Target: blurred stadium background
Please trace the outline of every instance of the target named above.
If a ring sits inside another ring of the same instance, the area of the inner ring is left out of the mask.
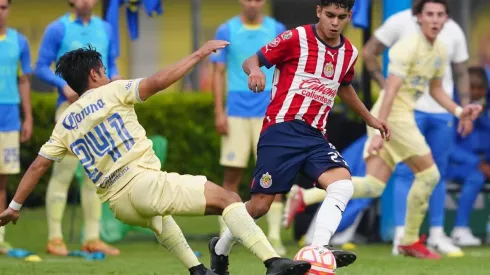
[[[168,96],[161,96],[151,100],[147,105],[138,107],[138,116],[150,135],[159,135],[168,139],[168,150],[165,154],[164,169],[196,174],[207,174],[212,181],[221,182],[222,170],[218,163],[219,153],[219,138],[214,129],[212,98],[210,94],[210,64],[204,61],[199,67],[198,73],[193,73],[167,90]],[[134,78],[148,75],[157,69],[173,63],[191,52],[196,45],[213,38],[217,27],[226,20],[240,12],[238,0],[163,0],[163,15],[148,16],[142,7],[139,11],[139,39],[131,40],[128,33],[124,7],[120,9],[120,56],[118,60],[119,73],[125,78]],[[490,67],[490,2],[486,0],[451,0],[451,17],[459,23],[467,36],[470,55],[470,64]],[[33,64],[36,60],[41,39],[47,24],[69,10],[66,0],[13,0],[8,25],[24,34],[30,42]],[[22,168],[26,169],[49,134],[53,124],[55,97],[54,88],[33,78],[33,107],[35,119],[34,138],[23,146],[21,156]],[[266,13],[280,20],[290,28],[303,24],[316,22],[314,11],[317,0],[267,0]],[[331,141],[341,150],[365,132],[365,126],[341,104],[336,103],[329,125]],[[410,6],[411,0],[372,0],[370,10],[371,18],[369,28],[363,29],[349,26],[344,33],[359,50],[373,30],[381,24],[386,16]],[[487,234],[486,224],[490,213],[490,200],[486,188],[477,201],[471,222],[475,235],[484,238]],[[359,93],[368,105],[375,99],[380,88],[370,81],[363,72],[362,56],[356,64],[356,83]],[[382,224],[389,225],[390,221],[379,217],[380,210],[390,206],[389,201],[383,205],[384,196],[378,205],[373,207],[365,222],[376,226],[365,233],[375,240],[388,240],[380,236]],[[43,207],[47,175],[27,204],[33,207]],[[447,210],[450,218],[455,207],[454,198],[457,194],[457,187],[448,196]],[[69,199],[73,205],[78,205],[77,184],[73,184]],[[17,185],[19,177],[11,177],[9,184],[9,201]],[[102,17],[109,0],[99,1],[96,14]],[[248,198],[248,184],[243,184],[242,197]],[[249,182],[252,165],[243,178],[243,182]],[[172,119],[180,116],[185,122],[179,125]],[[44,213],[34,210],[31,218]],[[338,131],[340,125],[349,131]],[[446,273],[417,273],[422,274],[450,274]],[[217,229],[217,223],[210,228]],[[39,218],[44,223],[44,216]]]

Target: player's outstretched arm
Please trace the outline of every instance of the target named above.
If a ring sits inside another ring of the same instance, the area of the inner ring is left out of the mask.
[[[53,161],[39,155],[35,160],[30,166],[24,175],[18,187],[14,197],[8,208],[4,212],[0,214],[0,226],[4,226],[10,222],[16,223],[19,217],[19,212],[20,208],[24,203],[28,196],[33,190],[41,178],[50,167],[52,165]]]
[[[401,87],[403,83],[403,78],[400,77],[392,74],[390,74],[386,82],[386,86],[383,99],[378,118],[379,119],[383,121],[387,121],[389,114],[390,114],[395,97]]]
[[[388,127],[385,121],[379,120],[373,116],[371,114],[362,101],[361,101],[352,85],[344,85],[339,88],[338,94],[342,101],[344,102],[351,108],[359,115],[361,116],[368,126],[380,130],[381,136],[387,140],[389,140],[390,136],[390,132]]]
[[[242,68],[248,76],[248,81],[249,89],[254,92],[261,92],[265,90],[266,82],[265,75],[260,68],[262,65],[258,56],[258,55],[254,54],[243,62]]]
[[[385,80],[383,74],[381,70],[381,66],[378,61],[378,56],[380,56],[386,48],[384,44],[380,42],[377,38],[373,36],[369,40],[363,48],[362,54],[368,71],[372,79],[376,81],[381,88],[385,88]]]
[[[138,87],[139,95],[140,99],[144,101],[156,93],[165,89],[180,79],[186,74],[198,63],[213,52],[219,49],[225,48],[230,43],[226,41],[216,40],[212,40],[203,45],[200,49],[176,63],[164,69],[145,79],[141,80]]]

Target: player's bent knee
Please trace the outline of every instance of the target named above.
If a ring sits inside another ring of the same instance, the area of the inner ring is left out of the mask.
[[[346,168],[342,167],[337,167],[328,170],[321,174],[319,178],[318,179],[318,184],[324,189],[325,189],[331,184],[341,181],[346,180],[350,181],[351,179],[351,173]]]
[[[415,176],[417,180],[428,183],[433,187],[440,181],[441,177],[440,172],[437,167],[436,165],[433,165],[427,169],[416,174]]]
[[[252,218],[257,219],[258,219],[267,214],[270,208],[272,201],[264,200],[255,200],[247,203],[247,209],[249,213]]]
[[[227,191],[226,200],[227,200],[229,204],[240,202],[242,202],[241,198],[237,193],[229,191]]]

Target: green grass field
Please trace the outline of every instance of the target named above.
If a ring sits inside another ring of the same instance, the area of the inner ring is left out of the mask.
[[[43,209],[23,209],[21,218],[16,226],[8,225],[7,230],[7,239],[17,247],[36,252],[42,257],[43,261],[38,263],[29,263],[19,259],[13,259],[6,256],[0,256],[0,275],[19,274],[23,275],[38,274],[106,274],[114,275],[123,274],[146,274],[151,275],[162,274],[175,275],[188,273],[183,266],[161,247],[150,237],[138,235],[130,235],[125,241],[116,244],[123,251],[119,257],[111,257],[103,261],[92,262],[80,258],[48,256],[44,251],[47,232],[45,220],[45,213]],[[452,259],[446,258],[440,261],[424,261],[407,258],[391,256],[390,251],[391,247],[387,245],[367,245],[356,248],[359,257],[358,261],[351,266],[338,270],[337,274],[377,275],[382,274],[412,275],[433,274],[445,275],[454,274],[490,274],[490,247],[481,248],[465,249],[466,257],[458,259]],[[217,231],[217,223],[214,217],[206,218],[178,218],[177,221],[186,235],[194,236],[189,242],[194,249],[202,252],[202,262],[208,265],[207,242],[203,236],[202,241],[195,237],[199,234],[211,234]],[[234,275],[246,275],[265,274],[265,268],[256,258],[238,244],[232,253],[230,273]],[[292,258],[299,247],[289,237],[291,232],[283,232],[289,251]],[[64,224],[65,235],[68,239],[70,206],[67,208]],[[78,237],[74,244],[69,244],[70,249],[79,249]],[[81,213],[79,209],[76,216],[81,219]],[[77,230],[77,237],[81,231]]]

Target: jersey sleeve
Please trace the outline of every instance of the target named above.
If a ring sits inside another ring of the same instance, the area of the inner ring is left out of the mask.
[[[299,47],[299,40],[297,30],[287,30],[279,35],[272,41],[264,46],[256,53],[259,59],[261,65],[262,65],[269,69],[274,66],[291,58],[292,47]]]
[[[59,126],[56,126],[50,138],[41,148],[38,154],[44,157],[53,161],[60,162],[66,155],[68,151],[68,150],[65,145],[63,145],[61,136]]]
[[[19,63],[20,63],[18,75],[21,76],[26,75],[32,73],[31,61],[31,57],[29,45],[28,41],[23,35],[19,34],[19,45],[21,50]]]
[[[465,34],[461,28],[456,22],[452,21],[452,22],[447,23],[449,28],[450,26],[451,28],[451,32],[453,35],[453,40],[455,44],[455,49],[453,52],[453,56],[450,57],[450,61],[453,63],[461,63],[467,61],[469,58],[468,48]]]
[[[215,54],[214,52],[210,57],[210,61],[213,63],[220,63],[222,64],[227,62],[228,48],[218,50]],[[221,40],[228,41],[229,43],[230,37],[230,32],[228,24],[225,23],[218,28],[215,35],[215,40]]]
[[[374,33],[374,37],[384,45],[387,47],[390,47],[396,43],[396,41],[400,39],[401,33],[403,30],[403,21],[401,17],[400,19],[401,14],[394,14],[385,21]]]
[[[112,82],[108,88],[109,88],[114,92],[116,97],[121,104],[128,105],[132,105],[143,102],[139,95],[138,87],[140,82],[143,78],[138,79],[126,80],[120,80]]]
[[[50,67],[53,62],[55,62],[64,34],[64,26],[61,22],[57,21],[47,27],[43,37],[39,51],[37,63],[36,62],[35,74],[38,78],[44,81],[61,89],[67,84],[65,80],[58,76],[52,71]]]
[[[355,67],[358,57],[359,56],[356,56],[352,64],[347,72],[343,78],[341,84],[343,86],[347,86],[352,84],[355,74]]]
[[[414,52],[416,47],[414,42],[412,38],[408,37],[408,38],[400,40],[391,47],[389,51],[389,58],[388,73],[399,77],[404,78],[407,76],[413,61]]]

